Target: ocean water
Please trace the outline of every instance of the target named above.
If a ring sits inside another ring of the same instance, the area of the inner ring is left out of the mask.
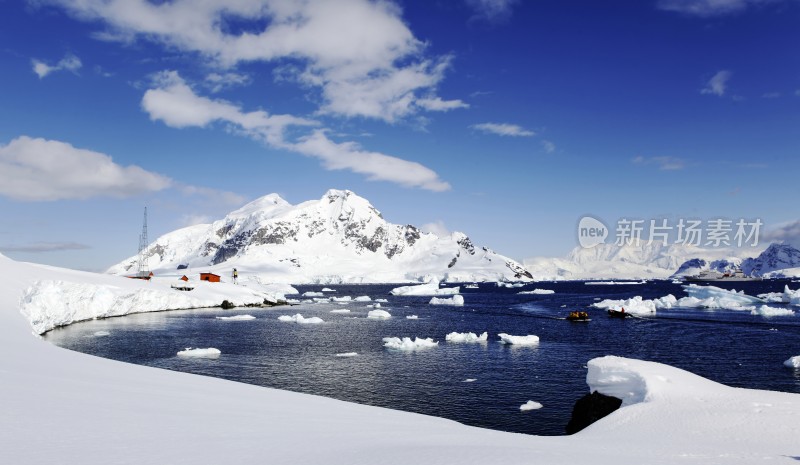
[[[396,297],[388,294],[394,285],[336,285],[330,296],[366,296],[389,299],[380,306],[392,314],[391,320],[366,319],[371,302],[304,304],[288,307],[190,310],[143,314],[79,323],[47,333],[46,340],[69,349],[126,362],[217,377],[259,385],[447,418],[469,425],[528,434],[563,435],[575,401],[588,392],[585,363],[595,356],[616,355],[666,363],[731,386],[800,393],[800,371],[787,368],[781,362],[800,353],[800,306],[794,316],[758,317],[746,311],[685,309],[661,310],[653,317],[611,319],[602,311],[587,307],[598,299],[611,298],[685,296],[680,286],[666,281],[632,285],[586,285],[582,282],[532,283],[521,288],[504,288],[482,283],[479,289],[462,289],[465,307],[428,306],[429,297]],[[384,349],[382,337],[431,337],[439,342],[438,347],[410,352]],[[727,283],[726,288],[744,289],[750,295],[800,286],[786,281]],[[499,344],[497,333],[540,336],[540,344],[531,348]],[[444,335],[450,332],[489,332],[488,343],[448,343]],[[215,347],[223,353],[216,359],[178,357],[175,353],[187,347]],[[298,314],[321,317],[325,323],[304,325],[277,321],[278,316]],[[562,319],[570,310],[587,310],[593,321],[577,324]],[[544,405],[540,410],[520,412],[519,407],[530,399]],[[255,320],[225,321],[216,316],[255,315]],[[556,291],[550,295],[518,295],[538,287]],[[296,286],[301,291],[319,291],[323,286]],[[330,310],[348,308],[350,314],[330,314]],[[335,356],[356,351],[354,358]],[[404,317],[413,314],[420,318],[413,321]]]

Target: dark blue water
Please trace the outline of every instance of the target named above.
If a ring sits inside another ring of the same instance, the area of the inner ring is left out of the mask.
[[[391,285],[334,286],[337,296],[368,296],[390,300],[381,305],[394,316],[388,320],[366,320],[369,302],[338,304],[307,304],[269,309],[199,310],[143,314],[81,323],[50,332],[46,339],[62,347],[127,362],[230,379],[243,382],[449,418],[470,425],[531,434],[562,435],[575,401],[587,392],[585,363],[591,358],[611,354],[666,363],[728,385],[800,393],[800,371],[784,367],[781,362],[800,353],[800,315],[765,318],[745,311],[684,309],[660,310],[656,316],[623,320],[608,318],[603,311],[586,308],[598,298],[659,297],[671,293],[680,298],[685,295],[680,286],[663,281],[638,285],[593,286],[578,282],[532,284],[508,290],[488,283],[477,289],[462,289],[466,304],[460,307],[428,306],[429,297],[396,297],[388,295]],[[441,342],[437,348],[408,353],[386,350],[381,339],[390,336],[431,337]],[[516,335],[538,334],[542,342],[536,347],[507,346],[497,343],[500,332]],[[452,332],[490,332],[488,344],[445,343],[445,334]],[[218,359],[188,359],[175,356],[184,347],[216,347],[223,352]],[[782,291],[786,281],[735,283],[751,295],[771,291]],[[326,323],[310,326],[277,321],[278,315],[320,316]],[[572,309],[587,309],[593,320],[587,323],[572,323],[561,319]],[[250,321],[221,321],[214,317],[247,313],[258,318]],[[557,291],[552,295],[517,295],[519,291],[539,287]],[[544,404],[543,409],[521,413],[518,407],[530,399]],[[335,308],[350,308],[351,314],[330,314]],[[358,357],[342,358],[334,354],[357,351]],[[318,290],[323,286],[298,286],[299,291]],[[108,337],[93,336],[97,331],[109,331]],[[418,321],[404,318],[412,313],[419,316]]]

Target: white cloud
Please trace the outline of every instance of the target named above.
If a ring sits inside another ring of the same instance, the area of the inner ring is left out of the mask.
[[[160,120],[171,127],[204,127],[214,122],[228,123],[232,130],[275,147],[321,160],[325,168],[331,170],[347,170],[366,175],[368,179],[394,182],[409,187],[416,187],[436,191],[449,190],[449,184],[441,180],[434,171],[420,164],[380,153],[367,151],[354,142],[334,142],[327,135],[325,129],[317,129],[293,139],[287,137],[287,127],[301,128],[319,125],[315,121],[286,115],[270,115],[263,111],[244,112],[240,107],[223,100],[214,100],[197,95],[175,71],[159,73],[155,82],[156,87],[145,92],[141,105],[153,120]]]
[[[234,72],[227,72],[221,73],[213,72],[206,76],[205,82],[211,92],[216,93],[229,88],[248,85],[252,82],[252,78],[248,75]]]
[[[423,224],[419,229],[427,233],[432,233],[439,237],[445,237],[451,234],[451,232],[445,225],[443,221],[439,220],[431,223]]]
[[[54,0],[79,19],[90,21],[99,20],[108,27],[101,36],[108,39],[131,40],[142,37],[185,52],[196,52],[222,68],[230,68],[240,63],[258,61],[271,62],[279,66],[291,64],[292,72],[280,74],[319,91],[322,98],[321,113],[376,118],[391,122],[422,110],[429,110],[430,103],[418,103],[420,93],[423,102],[428,101],[450,64],[449,56],[426,57],[426,44],[415,37],[403,21],[399,7],[390,1],[350,0],[311,0],[302,2],[281,0],[236,0],[225,2],[178,0],[167,2],[153,2],[146,0]],[[231,22],[253,24],[249,31],[232,33],[226,26]]]
[[[82,64],[81,60],[76,56],[72,54],[68,54],[55,65],[49,65],[42,61],[37,59],[32,59],[31,62],[34,73],[41,79],[54,72],[64,70],[74,72],[81,68]]]
[[[796,246],[800,246],[800,220],[779,224],[770,228],[762,233],[761,239],[768,242],[785,242]]]
[[[7,252],[39,253],[64,251],[73,250],[81,250],[90,249],[91,247],[87,245],[74,242],[37,242],[21,246],[0,246],[0,251]]]
[[[534,131],[527,130],[515,124],[501,123],[481,123],[470,126],[472,128],[485,133],[493,134],[503,136],[530,137],[535,135]]]
[[[469,108],[470,105],[460,100],[443,100],[439,97],[432,98],[418,99],[416,103],[418,106],[430,111],[447,111],[462,108]]]
[[[170,186],[172,181],[168,178],[133,165],[125,167],[115,164],[110,156],[89,150],[76,148],[65,142],[20,136],[6,145],[0,145],[0,195],[19,200],[32,201],[47,201],[63,199],[83,199],[96,196],[127,197],[149,192],[162,190]]]
[[[732,74],[729,70],[721,70],[716,73],[708,82],[705,87],[701,90],[701,94],[711,94],[719,96],[723,96],[725,94],[728,80],[731,78]]]
[[[205,198],[207,202],[211,202],[223,205],[224,206],[239,206],[243,204],[247,201],[246,197],[232,192],[209,188],[187,185],[179,185],[181,186],[176,186],[181,193],[188,196],[200,196]]]
[[[779,92],[769,92],[762,94],[762,98],[771,99],[779,98],[781,97],[781,93]]]
[[[199,214],[186,214],[181,217],[181,224],[185,227],[193,226],[201,224],[211,224],[214,220],[211,216],[207,215]]]
[[[694,16],[707,17],[716,16],[740,12],[751,6],[756,6],[775,2],[780,0],[659,0],[657,6],[659,9],[678,12]]]
[[[670,171],[683,169],[685,166],[685,160],[676,157],[664,156],[647,157],[637,156],[631,160],[634,164],[641,165],[658,165],[659,170]]]
[[[555,144],[553,142],[546,140],[542,140],[542,146],[545,151],[545,152],[549,154],[555,152],[556,148]]]
[[[508,19],[511,15],[513,6],[519,2],[516,0],[466,0],[467,5],[475,12],[476,17],[491,22],[498,22]]]

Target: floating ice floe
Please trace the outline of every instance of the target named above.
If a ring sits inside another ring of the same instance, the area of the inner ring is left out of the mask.
[[[542,404],[534,401],[529,400],[524,404],[519,407],[520,412],[521,411],[527,411],[540,409],[544,406]]]
[[[784,362],[784,365],[791,368],[800,368],[800,354],[799,356],[795,356],[790,358]]]
[[[283,315],[278,317],[278,320],[284,322],[293,322],[301,324],[319,324],[325,321],[318,317],[314,317],[306,318],[300,314],[296,314],[292,316]]]
[[[332,302],[338,302],[336,303],[344,302],[348,302],[352,301],[352,297],[350,296],[342,296],[340,297],[331,297],[329,300]]]
[[[763,294],[759,294],[758,297],[769,303],[786,303],[794,305],[800,305],[800,289],[796,290],[791,290],[788,285],[786,285],[783,293],[775,292]]]
[[[337,357],[353,357],[358,356],[358,353],[356,352],[349,352],[345,353],[340,353],[334,355]]]
[[[439,288],[440,282],[435,280],[424,284],[408,286],[403,286],[395,288],[390,291],[390,294],[398,296],[413,296],[454,295],[460,293],[460,287],[443,288]]]
[[[515,283],[501,282],[497,282],[496,285],[498,287],[511,288],[515,288],[524,287],[526,283]]]
[[[377,298],[379,299],[374,299],[375,302],[382,303],[388,303],[388,300],[383,298]]]
[[[468,284],[464,286],[464,288],[471,289],[479,289],[479,285],[477,284]]]
[[[469,378],[467,379],[466,379],[462,382],[469,383],[474,382],[478,380],[474,378]]]
[[[359,302],[371,301],[371,298],[368,296],[359,296],[352,300]]]
[[[407,314],[406,319],[410,319],[415,320],[419,318],[417,315],[408,315]]]
[[[223,320],[240,321],[257,319],[255,318],[257,317],[247,314],[243,315],[227,316],[217,316],[216,319]]]
[[[583,284],[587,285],[629,285],[644,284],[647,282],[644,280],[640,281],[588,281]]]
[[[536,294],[544,295],[547,294],[554,294],[555,292],[554,290],[540,289],[538,288],[531,291],[524,291],[518,292],[519,295]]]
[[[412,351],[414,350],[437,347],[439,343],[431,338],[426,338],[422,339],[418,337],[412,339],[408,337],[399,338],[397,337],[388,337],[384,338],[383,337],[384,347],[390,349]]]
[[[475,333],[470,332],[465,333],[452,332],[446,335],[446,341],[450,342],[461,343],[470,343],[474,342],[479,343],[488,341],[488,333],[484,332],[479,336]]]
[[[464,306],[464,300],[463,296],[459,295],[454,295],[450,298],[441,298],[433,297],[428,304],[433,305],[459,306]]]
[[[309,292],[305,292],[301,295],[304,297],[321,297],[325,295],[321,292],[307,291]]]
[[[744,291],[728,290],[713,286],[702,286],[693,284],[683,286],[689,297],[696,299],[700,302],[690,301],[697,305],[688,305],[687,298],[678,300],[677,306],[696,306],[702,308],[713,308],[736,309],[766,303],[762,299],[744,294]]]
[[[331,310],[330,313],[339,313],[343,314],[346,313],[350,313],[350,310],[348,309],[333,309],[335,310]]]
[[[187,348],[183,350],[176,353],[178,356],[187,357],[210,358],[216,358],[220,356],[221,352],[219,349],[213,348]]]
[[[373,319],[384,319],[391,318],[391,314],[388,312],[384,310],[371,310],[370,312],[369,310],[367,317]]]
[[[530,346],[539,344],[539,336],[533,335],[519,336],[511,335],[504,333],[497,334],[499,335],[501,344],[518,345],[526,345]]]
[[[652,300],[645,300],[640,296],[636,296],[629,299],[606,299],[592,304],[592,307],[609,310],[619,310],[624,308],[626,313],[635,314],[651,314],[656,312],[656,303]],[[671,295],[667,297],[675,298]]]
[[[755,315],[759,315],[767,317],[776,316],[787,316],[794,315],[795,312],[793,310],[786,308],[775,307],[771,307],[767,305],[762,305],[758,307],[751,310],[751,314]]]
[[[336,292],[336,290],[329,288],[326,287],[326,288],[321,289],[321,292]]]
[[[93,333],[92,336],[97,337],[102,337],[109,336],[111,332],[107,331],[97,331]]]

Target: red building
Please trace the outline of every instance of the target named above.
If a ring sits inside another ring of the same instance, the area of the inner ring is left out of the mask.
[[[200,273],[200,281],[216,282],[220,282],[220,276],[212,273]]]

